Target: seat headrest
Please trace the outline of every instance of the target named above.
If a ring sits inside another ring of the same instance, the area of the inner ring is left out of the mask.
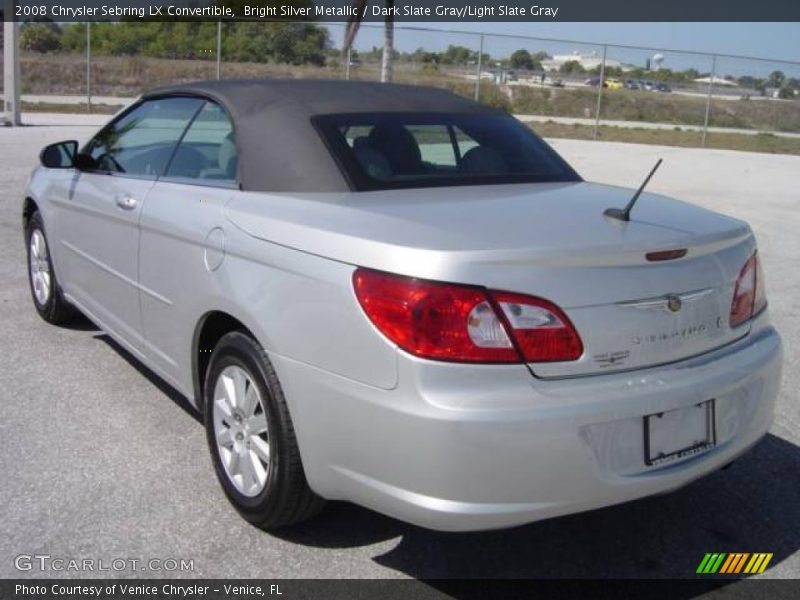
[[[378,124],[369,132],[368,141],[371,148],[381,153],[388,161],[394,173],[407,175],[419,173],[424,170],[419,146],[413,136],[406,127],[398,124]]]
[[[467,151],[463,156],[460,163],[460,171],[465,174],[476,175],[505,174],[509,173],[509,167],[505,160],[497,151],[492,148],[484,146],[476,146]]]

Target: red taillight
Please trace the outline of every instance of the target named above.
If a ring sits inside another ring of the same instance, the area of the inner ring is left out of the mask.
[[[457,362],[508,363],[520,362],[574,360],[582,354],[582,345],[576,332],[562,311],[547,301],[508,292],[490,292],[479,287],[427,281],[360,268],[354,273],[353,280],[356,295],[363,309],[378,330],[403,349],[419,357]]]
[[[582,343],[574,327],[564,313],[554,304],[542,299],[513,293],[492,291],[491,295],[500,307],[513,333],[514,338],[526,362],[547,362],[577,360],[583,352]]]
[[[767,304],[763,273],[757,251],[746,262],[740,272],[735,284],[730,314],[730,327],[737,327],[763,310]]]

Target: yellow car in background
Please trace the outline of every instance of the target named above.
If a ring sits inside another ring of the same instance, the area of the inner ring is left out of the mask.
[[[622,82],[618,79],[614,78],[606,78],[603,86],[611,90],[615,90],[622,89],[624,86]]]

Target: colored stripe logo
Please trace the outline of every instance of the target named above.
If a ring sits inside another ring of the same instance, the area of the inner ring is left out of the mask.
[[[765,571],[773,556],[773,553],[706,553],[696,571],[699,574],[759,574]]]

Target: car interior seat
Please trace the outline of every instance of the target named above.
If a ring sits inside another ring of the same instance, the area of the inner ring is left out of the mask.
[[[427,170],[422,160],[420,148],[417,142],[407,128],[398,124],[389,123],[376,125],[370,132],[367,139],[371,148],[377,151],[387,159],[394,174],[399,175],[411,175],[423,173]]]
[[[510,170],[504,158],[495,149],[485,146],[476,146],[467,151],[462,158],[459,167],[460,172],[465,174],[472,175],[507,174]]]

